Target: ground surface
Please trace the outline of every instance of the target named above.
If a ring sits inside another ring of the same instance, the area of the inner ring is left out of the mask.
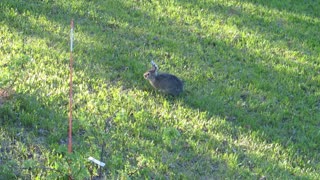
[[[113,1],[95,0],[91,1],[79,0],[36,1],[32,0],[1,0],[0,5],[0,96],[0,179],[54,179],[59,177],[81,179],[100,176],[107,178],[209,179],[320,179],[320,13],[319,1],[277,1],[249,0],[237,1],[213,0],[201,1],[173,0],[169,1],[117,0]],[[173,73],[185,81],[185,91],[180,97],[170,97],[155,91],[141,75],[151,67],[150,60],[156,61],[161,71]],[[73,17],[75,25],[74,60],[73,153],[67,154],[69,53],[70,21]],[[86,159],[91,155],[107,164],[100,170]]]

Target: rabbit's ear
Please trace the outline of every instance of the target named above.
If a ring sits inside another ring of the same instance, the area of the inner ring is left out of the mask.
[[[158,66],[153,62],[155,61],[151,61],[152,67],[152,71],[153,69],[156,73],[158,69]]]
[[[152,67],[151,71],[157,76],[158,72],[157,74],[158,70],[158,66],[153,62],[155,61],[151,61]]]

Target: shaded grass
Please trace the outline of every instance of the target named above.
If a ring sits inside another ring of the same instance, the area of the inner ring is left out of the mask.
[[[18,77],[14,85],[17,95],[1,107],[1,132],[6,136],[1,141],[2,161],[4,165],[0,170],[7,177],[33,178],[38,177],[60,177],[70,175],[80,178],[98,175],[97,168],[85,160],[90,156],[100,157],[101,146],[106,146],[102,159],[108,164],[103,170],[103,176],[110,177],[153,178],[223,178],[242,179],[263,177],[285,179],[318,179],[319,175],[319,57],[319,19],[315,11],[310,11],[318,5],[289,6],[288,2],[212,1],[197,2],[187,1],[113,1],[109,2],[61,1],[50,2],[4,1],[1,5],[1,15],[4,19],[1,23],[1,39],[5,46],[1,46],[1,70],[7,73],[2,79],[6,82]],[[153,90],[141,75],[148,69],[151,58],[158,62],[161,70],[176,74],[186,82],[186,92],[179,98],[167,97]],[[76,23],[74,97],[74,157],[66,153],[68,89],[68,45],[69,21],[73,17]],[[67,163],[71,158],[73,165]]]

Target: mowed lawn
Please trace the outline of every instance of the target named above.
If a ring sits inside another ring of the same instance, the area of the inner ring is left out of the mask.
[[[320,179],[320,5],[319,1],[208,0],[89,0],[0,0],[0,179],[195,179]],[[173,97],[154,90],[142,75],[151,68],[150,60],[156,61],[160,71],[174,74],[183,80],[185,88],[181,95]],[[69,73],[70,43],[70,20],[74,18],[73,85],[73,136],[72,153],[68,153]],[[100,167],[87,159],[91,156],[105,163],[105,167]]]

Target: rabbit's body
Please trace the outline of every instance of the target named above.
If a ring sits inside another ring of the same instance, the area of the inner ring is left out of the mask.
[[[152,69],[144,73],[144,78],[147,79],[154,88],[159,90],[165,93],[173,95],[179,95],[183,90],[183,83],[180,79],[175,76],[171,74],[165,73],[159,73],[158,75],[157,71],[158,67],[152,61]]]

